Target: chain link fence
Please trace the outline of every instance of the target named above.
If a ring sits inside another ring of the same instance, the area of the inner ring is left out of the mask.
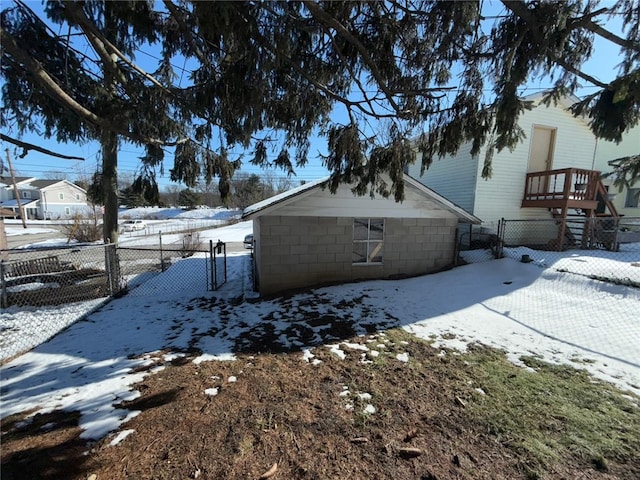
[[[137,247],[118,247],[117,251],[121,283],[127,291],[139,296],[156,294],[161,288],[158,283],[149,281],[178,262],[188,258],[198,258],[204,261],[195,263],[195,267],[180,274],[172,276],[172,282],[183,283],[190,282],[193,277],[199,278],[206,282],[207,290],[216,290],[226,282],[226,244],[222,242],[214,243],[210,240],[207,245],[199,242],[197,232],[185,234],[182,245],[162,243],[162,235],[159,236],[160,243],[156,245],[148,245]]]
[[[592,218],[576,217],[565,219],[501,220],[496,229],[488,227],[462,232],[459,238],[460,257],[467,262],[477,262],[496,258],[509,257],[524,263],[530,263],[544,267],[552,266],[557,271],[577,274],[591,278],[634,287],[640,287],[640,217],[598,217]]]
[[[138,230],[131,230],[129,231],[122,229],[119,234],[122,241],[134,237],[143,237],[151,235],[178,233],[187,233],[202,230],[206,230],[229,224],[229,220],[215,220],[207,219],[191,220],[189,219],[179,220],[174,219],[171,221],[164,222],[160,221],[156,222],[146,220],[144,227]]]
[[[118,279],[116,245],[110,244],[79,248],[75,247],[29,250],[15,250],[3,251],[0,266],[0,360],[4,360],[39,345],[105,302],[110,296],[119,293],[122,287]]]
[[[117,282],[118,271],[114,267],[115,245],[111,244],[92,247],[27,250],[6,251],[6,259],[0,263],[0,306],[7,308],[11,306],[53,306],[107,297],[118,293],[122,286]]]
[[[29,250],[4,250],[0,262],[0,362],[43,343],[60,331],[89,313],[112,297],[127,293],[136,296],[158,295],[176,288],[178,284],[206,285],[207,290],[215,290],[226,282],[226,243],[200,242],[198,231],[182,235],[181,241],[163,244],[163,235],[158,235],[158,243],[136,247],[120,247],[113,244],[106,245]],[[150,281],[171,269],[170,278],[162,278],[157,281]],[[171,268],[186,259],[192,259],[184,268]]]

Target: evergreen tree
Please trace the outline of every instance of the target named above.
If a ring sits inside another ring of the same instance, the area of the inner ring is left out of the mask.
[[[497,16],[484,16],[481,0],[458,2],[427,0],[354,1],[277,1],[195,2],[183,0],[109,2],[100,0],[46,2],[46,22],[20,0],[15,0],[1,15],[3,98],[2,126],[16,125],[20,133],[33,130],[62,141],[99,140],[103,159],[101,180],[105,208],[105,238],[117,238],[117,148],[122,141],[145,147],[138,187],[156,189],[156,168],[162,170],[166,149],[173,155],[171,178],[193,188],[200,177],[208,183],[216,176],[223,199],[231,192],[231,180],[241,161],[227,153],[239,149],[250,151],[253,164],[281,168],[289,174],[307,162],[310,136],[318,132],[327,139],[328,153],[324,161],[331,173],[331,189],[343,182],[356,182],[356,193],[375,193],[403,198],[402,170],[416,159],[416,143],[425,168],[439,155],[455,153],[463,142],[472,142],[474,154],[486,141],[496,150],[513,147],[525,135],[518,127],[518,116],[530,106],[519,97],[519,89],[532,80],[549,77],[555,85],[546,98],[549,103],[586,85],[596,90],[572,108],[574,115],[587,115],[595,136],[616,141],[640,120],[640,9],[634,0],[602,4],[590,0],[536,1],[501,1],[504,10]],[[605,82],[583,68],[592,55],[595,36],[621,47],[621,62],[616,77]],[[152,49],[160,54],[154,71],[145,71],[134,60]],[[602,27],[612,14],[623,21],[624,38]],[[385,135],[378,135],[376,121],[390,123]],[[482,174],[492,174],[489,155]],[[176,69],[175,64],[190,66],[186,73]],[[390,175],[390,186],[383,181],[382,172]],[[417,131],[429,132],[414,140]]]
[[[188,208],[189,209],[195,209],[201,202],[202,197],[199,193],[194,191],[190,189],[185,189],[180,192],[178,200],[180,205]]]
[[[271,196],[272,192],[269,185],[265,185],[259,176],[255,174],[250,174],[252,175],[235,178],[232,183],[232,190],[233,204],[238,208],[243,209],[252,204],[260,201]]]

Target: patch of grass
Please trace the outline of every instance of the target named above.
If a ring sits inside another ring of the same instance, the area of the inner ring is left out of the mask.
[[[476,384],[485,391],[487,395],[475,396],[468,410],[469,414],[502,442],[514,448],[523,455],[529,466],[553,464],[571,456],[585,460],[598,470],[605,471],[609,460],[632,465],[640,463],[640,409],[626,395],[609,385],[595,380],[584,371],[561,365],[551,365],[533,357],[522,358],[526,365],[533,368],[535,372],[516,367],[507,361],[501,353],[485,348],[473,348],[466,357]]]
[[[257,478],[277,461],[277,478],[391,478],[398,480],[461,478],[472,480],[495,478],[538,480],[561,478],[611,478],[630,480],[640,478],[640,399],[594,380],[584,372],[565,366],[553,366],[531,357],[524,360],[534,371],[513,365],[501,351],[473,344],[465,354],[432,347],[429,339],[422,340],[401,329],[386,330],[385,335],[345,338],[345,342],[374,346],[387,340],[385,352],[372,363],[361,363],[361,350],[344,347],[345,359],[338,358],[328,349],[333,340],[312,350],[320,363],[305,362],[299,350],[282,353],[257,353],[255,349],[270,350],[276,332],[266,327],[250,332],[255,348],[231,362],[192,362],[195,351],[156,374],[147,376],[138,387],[142,396],[126,405],[142,411],[125,425],[136,431],[114,448],[107,437],[94,445],[88,454],[85,440],[79,438],[77,421],[64,428],[49,429],[51,423],[61,425],[63,418],[46,418],[18,427],[21,416],[2,420],[2,478],[86,478],[95,473],[100,480],[126,480],[130,478],[195,478],[193,472],[201,471],[204,478]],[[70,450],[64,464],[55,471],[58,452]],[[406,448],[422,452],[420,457],[405,456],[401,451]],[[215,397],[204,393],[211,386],[221,386]],[[394,358],[397,353],[408,353],[408,363]],[[368,403],[375,407],[375,413],[364,413]],[[346,385],[351,394],[340,396]],[[358,393],[369,393],[371,397],[359,398]],[[236,383],[224,380],[235,375]]]

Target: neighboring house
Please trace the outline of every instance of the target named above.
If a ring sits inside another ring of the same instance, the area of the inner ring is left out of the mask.
[[[485,144],[477,156],[470,155],[471,144],[462,145],[457,155],[434,160],[431,166],[420,177],[421,157],[407,172],[423,183],[483,220],[486,230],[495,229],[501,218],[514,220],[564,218],[578,214],[586,217],[605,216],[619,217],[615,207],[607,195],[607,187],[602,181],[596,163],[597,141],[590,129],[586,119],[575,117],[566,109],[580,99],[569,96],[556,105],[547,106],[541,103],[542,93],[525,98],[535,103],[535,107],[521,114],[519,124],[527,137],[512,150],[506,149],[493,155],[491,179],[483,179],[481,175],[487,148]],[[558,233],[558,239],[564,238],[565,234],[564,229]]]
[[[88,206],[85,190],[66,180],[37,180],[33,178],[20,177],[15,179],[26,218],[37,219],[48,219],[69,218],[76,214],[86,214]],[[19,207],[16,199],[13,182],[10,177],[0,177],[0,207],[14,211],[15,216],[19,216]]]
[[[405,174],[405,200],[401,203],[380,197],[356,196],[347,185],[340,186],[335,194],[330,193],[325,179],[309,183],[248,207],[243,213],[243,219],[253,219],[255,280],[261,294],[266,295],[292,289],[317,285],[368,279],[399,278],[429,273],[451,267],[454,262],[457,226],[459,222],[479,224],[480,220]]]
[[[3,209],[3,218],[15,218],[19,217],[19,212],[18,203],[15,196],[13,181],[11,177],[0,177],[0,209]],[[21,203],[26,212],[28,218],[35,218],[37,214],[36,202],[33,201],[28,193],[29,198],[25,198],[21,193]],[[28,183],[36,179],[33,177],[15,177],[15,183],[19,191],[24,188],[28,190]],[[9,215],[7,211],[11,212]]]
[[[613,171],[613,167],[609,165],[609,162],[623,157],[640,154],[640,124],[625,133],[622,140],[619,144],[602,140],[598,140],[596,150],[595,169],[605,173]],[[640,179],[629,189],[624,188],[621,192],[618,192],[618,188],[613,185],[613,177],[608,177],[603,182],[608,186],[609,191],[617,194],[613,202],[618,212],[622,215],[633,217],[640,217]]]

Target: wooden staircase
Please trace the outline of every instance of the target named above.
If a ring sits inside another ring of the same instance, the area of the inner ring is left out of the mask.
[[[559,251],[568,247],[589,248],[605,248],[609,250],[617,250],[619,245],[616,241],[616,235],[619,215],[600,177],[600,172],[580,169],[564,169],[528,173],[522,207],[547,207],[558,225],[558,236],[550,242],[550,246]]]

